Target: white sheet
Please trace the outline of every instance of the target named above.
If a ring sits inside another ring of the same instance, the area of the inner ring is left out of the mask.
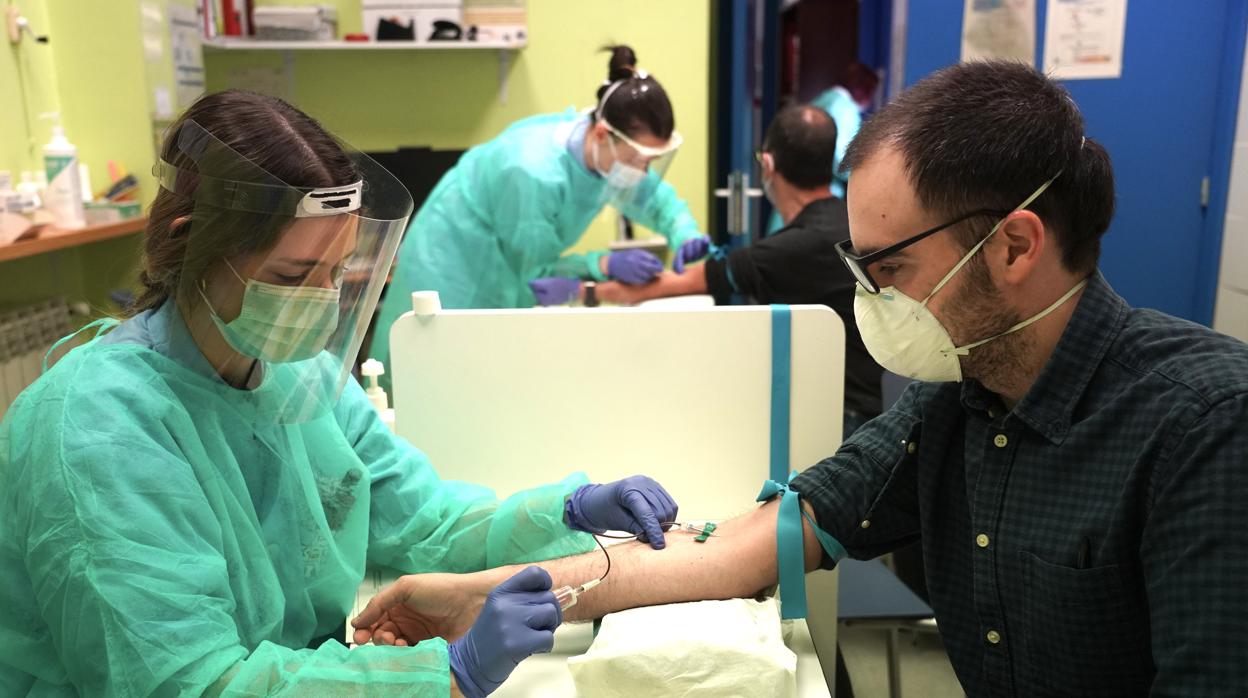
[[[783,642],[777,603],[772,599],[762,602],[743,599],[705,601],[634,609],[605,616],[597,637],[586,654],[568,659],[568,666],[581,698],[624,698],[678,696],[685,698],[722,698],[728,696],[743,698],[790,698],[796,695],[797,656]]]

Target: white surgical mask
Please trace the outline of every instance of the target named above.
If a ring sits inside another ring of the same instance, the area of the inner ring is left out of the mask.
[[[273,363],[286,363],[311,359],[321,352],[337,327],[340,294],[338,289],[300,286],[285,286],[244,279],[226,262],[231,271],[246,287],[239,316],[227,323],[221,320],[201,288],[200,293],[211,312],[212,320],[229,345],[243,355]]]
[[[593,154],[595,170],[605,177],[608,187],[617,190],[626,191],[638,187],[648,174],[645,169],[626,164],[620,159],[613,140],[608,135],[607,140],[614,162],[608,171],[604,173],[599,166],[598,141],[594,142]]]
[[[868,352],[884,368],[899,375],[926,382],[960,382],[963,378],[959,357],[969,355],[970,350],[1023,329],[1047,316],[1071,298],[1087,284],[1086,278],[1077,284],[1046,309],[996,335],[960,347],[956,346],[948,332],[927,306],[930,301],[980,250],[1005,221],[1003,217],[985,237],[968,252],[936,285],[923,301],[912,299],[891,286],[880,289],[879,294],[870,294],[861,286],[857,286],[854,306],[856,323]],[[1014,210],[1025,208],[1051,184],[1052,179]]]

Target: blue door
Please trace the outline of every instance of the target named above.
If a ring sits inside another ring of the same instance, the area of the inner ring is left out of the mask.
[[[715,243],[728,249],[747,244],[760,229],[761,215],[770,211],[758,190],[758,176],[752,156],[761,139],[762,125],[770,120],[776,108],[776,37],[779,0],[726,0],[712,4],[714,30],[711,62],[715,84],[715,106],[712,117],[712,131],[715,141],[711,211]]]
[[[1152,308],[1207,324],[1211,322],[1239,80],[1242,62],[1248,0],[1196,0],[1183,2],[1136,0],[1128,4],[1123,71],[1120,79],[1074,80],[1065,82],[1085,116],[1088,136],[1104,144],[1113,159],[1118,191],[1117,214],[1104,240],[1101,266],[1110,283],[1133,305]],[[952,12],[948,0],[909,0],[906,83],[912,84],[929,72],[959,60],[961,7]],[[1037,66],[1041,62],[1044,36],[1045,0],[1038,0]]]

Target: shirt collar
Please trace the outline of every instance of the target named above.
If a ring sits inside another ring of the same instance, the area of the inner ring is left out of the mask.
[[[838,209],[844,209],[845,203],[834,196],[827,196],[808,203],[785,228],[820,227],[827,227],[819,224],[823,221],[836,215]]]
[[[1061,443],[1070,428],[1073,411],[1082,398],[1093,376],[1103,361],[1119,332],[1128,309],[1126,302],[1116,294],[1098,270],[1091,275],[1075,310],[1056,347],[1037,380],[1011,412],[1015,417],[1052,442]],[[997,397],[976,381],[967,381],[962,388],[962,402],[967,408],[986,410],[988,406],[999,403]]]

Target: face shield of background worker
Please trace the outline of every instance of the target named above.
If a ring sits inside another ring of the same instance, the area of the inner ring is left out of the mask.
[[[851,257],[868,257],[858,321],[868,347],[884,366],[919,379],[888,412],[864,425],[832,456],[801,474],[792,483],[821,526],[854,557],[867,560],[921,539],[932,605],[952,664],[968,695],[1248,695],[1247,653],[1248,515],[1248,345],[1198,325],[1125,304],[1096,269],[1101,239],[1112,217],[1115,187],[1107,151],[1085,135],[1083,119],[1067,91],[1027,65],[973,62],[946,68],[921,81],[866,123],[849,151]],[[612,576],[571,611],[579,618],[635,605],[749,594],[775,581],[775,503],[717,528],[723,537],[701,544],[674,538],[661,556],[633,546],[614,553]],[[412,608],[411,594],[463,594],[467,583],[481,591],[506,569],[449,582],[429,577],[407,577],[387,598],[393,608]],[[601,558],[593,554],[543,564],[559,585],[583,577]],[[807,527],[807,568],[819,563],[820,549]],[[394,619],[380,602],[365,621]]]
[[[578,475],[500,501],[483,486],[440,480],[425,456],[384,427],[350,372],[412,205],[402,185],[367,157],[345,148],[310,118],[279,99],[227,91],[204,97],[172,126],[155,172],[160,185],[146,233],[144,291],[135,314],[102,336],[70,352],[18,398],[0,426],[0,695],[266,694],[279,688],[319,695],[352,695],[372,681],[445,696],[453,681],[467,696],[487,693],[527,654],[548,649],[560,615],[544,572],[526,570],[500,587],[477,628],[455,644],[432,642],[402,652],[374,647],[352,650],[322,637],[339,635],[367,563],[413,571],[461,572],[585,551],[594,543],[582,530],[629,529],[663,545],[659,522],[673,520],[677,507],[655,482],[639,477],[600,487]]]
[[[725,255],[713,254],[705,263],[688,266],[684,273],[665,272],[648,284],[632,286],[611,282],[597,284],[596,295],[602,302],[632,304],[653,298],[710,293],[718,305],[730,304],[735,296],[744,296],[754,303],[823,304],[838,312],[846,328],[846,354],[844,432],[845,436],[881,411],[881,368],[869,354],[858,331],[853,311],[855,279],[838,257],[834,244],[850,236],[846,203],[829,192],[829,176],[839,141],[835,123],[822,109],[803,105],[782,109],[769,126],[759,156],[764,191],[787,225],[776,233]]]
[[[678,267],[705,255],[710,245],[685,203],[662,177],[680,143],[669,98],[657,80],[637,67],[637,56],[626,46],[612,47],[608,78],[598,90],[594,110],[529,117],[514,124],[493,140],[470,149],[437,185],[412,222],[399,254],[394,277],[383,303],[372,356],[388,363],[388,330],[398,316],[410,310],[410,292],[436,289],[445,308],[531,308],[536,302],[528,283],[543,276],[645,283],[663,268],[657,257],[640,250],[565,256],[606,204],[614,206],[631,219],[666,236]]]

